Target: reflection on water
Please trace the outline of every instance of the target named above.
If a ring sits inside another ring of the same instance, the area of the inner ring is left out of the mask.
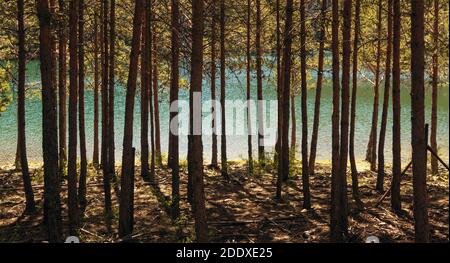
[[[371,123],[373,96],[373,89],[371,85],[361,82],[358,92],[355,135],[355,153],[357,159],[364,159]],[[30,162],[42,162],[41,101],[39,95],[28,96],[26,103],[26,124],[28,157]],[[14,101],[5,112],[0,115],[0,164],[13,163],[17,144],[16,101]],[[331,160],[331,124],[332,90],[329,84],[325,84],[322,94],[317,160]],[[448,160],[449,150],[448,128],[449,116],[449,90],[446,86],[439,89],[438,104],[438,141],[440,154]],[[401,101],[402,105],[401,114],[402,157],[405,162],[410,159],[411,116],[410,111],[411,107],[408,87],[402,87],[401,94]],[[125,94],[124,88],[120,86],[116,88],[115,107],[115,126],[116,154],[117,162],[121,160],[121,147],[123,138]],[[169,116],[168,93],[166,89],[162,89],[160,93],[161,145],[163,152],[167,152],[167,147]],[[227,145],[229,159],[247,158],[247,136],[243,135],[233,136],[228,136]],[[87,90],[85,95],[86,103],[86,131],[88,158],[92,155],[93,131],[93,90]],[[240,82],[234,74],[227,82],[226,98],[232,100],[242,100],[246,98],[245,88],[240,85],[245,83],[245,75],[239,76]],[[140,120],[139,116],[140,112],[139,91],[136,96],[134,127],[134,145],[139,153],[140,150]],[[392,124],[392,111],[391,106],[389,109],[385,157],[388,163],[392,157],[391,152]],[[311,133],[314,105],[315,91],[311,88],[308,92],[308,104],[309,138]],[[39,72],[35,62],[30,64],[27,73],[27,81],[32,82],[39,82]],[[301,134],[301,125],[300,96],[295,99],[297,123],[297,142],[300,142]],[[268,100],[276,100],[275,88],[268,82],[264,82],[264,97]],[[209,159],[211,152],[211,136],[203,136],[204,153],[205,159]],[[187,136],[180,136],[180,150],[181,158],[185,158],[187,151]],[[431,108],[431,93],[427,87],[426,98],[426,119],[429,123]],[[203,99],[208,101],[210,97],[209,81],[205,81]],[[188,100],[187,90],[180,90],[180,100]],[[256,98],[256,84],[252,82],[253,99]],[[381,116],[382,90],[383,85],[381,85],[380,104],[380,118]],[[233,116],[228,114],[227,123],[231,124]],[[257,145],[256,135],[252,142]],[[220,89],[215,93],[220,95]],[[270,147],[267,151],[274,151]]]

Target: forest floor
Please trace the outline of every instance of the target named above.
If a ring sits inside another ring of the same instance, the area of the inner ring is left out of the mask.
[[[211,242],[328,242],[329,238],[330,183],[331,185],[330,165],[326,163],[318,163],[315,175],[310,177],[312,209],[307,210],[302,209],[302,190],[300,170],[297,163],[292,170],[293,175],[283,187],[283,197],[281,201],[275,201],[276,179],[270,166],[263,168],[255,167],[254,175],[248,175],[246,163],[242,162],[230,162],[229,167],[231,181],[225,181],[219,171],[205,167],[205,186],[207,212]],[[410,170],[402,179],[402,205],[404,209],[399,215],[391,211],[389,195],[377,208],[373,206],[382,195],[375,190],[376,174],[367,170],[367,164],[362,162],[358,164],[359,172],[360,197],[367,207],[362,210],[357,207],[351,196],[351,186],[349,177],[349,234],[346,242],[364,242],[367,237],[373,235],[379,237],[381,242],[412,242],[414,238],[414,222],[412,210],[412,178]],[[181,216],[177,221],[171,221],[169,214],[171,182],[170,170],[164,167],[156,169],[157,187],[151,186],[143,182],[137,168],[135,190],[135,228],[132,236],[128,237],[126,241],[141,242],[192,242],[194,238],[194,225],[189,204],[186,198],[181,198]],[[0,242],[45,242],[45,229],[42,223],[43,179],[42,169],[33,169],[33,186],[38,209],[35,215],[22,215],[25,204],[20,171],[4,168],[0,170]],[[79,236],[82,242],[118,242],[117,228],[118,202],[117,195],[113,192],[113,211],[115,215],[110,232],[106,227],[103,212],[103,191],[102,176],[90,167],[88,181],[88,204],[81,221]],[[449,183],[448,172],[443,171],[440,175],[428,176],[429,220],[433,242],[449,242]],[[62,187],[63,219],[66,234],[67,220],[67,188],[64,182]],[[182,165],[181,172],[181,196],[186,197],[187,179],[187,169]],[[385,180],[385,189],[389,187],[391,178],[388,174]]]

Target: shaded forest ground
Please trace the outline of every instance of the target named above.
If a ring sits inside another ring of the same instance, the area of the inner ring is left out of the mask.
[[[264,170],[257,167],[253,176],[247,174],[246,164],[241,162],[229,162],[231,182],[225,181],[218,171],[205,168],[205,184],[207,212],[211,241],[216,242],[327,242],[329,228],[330,178],[330,164],[318,163],[315,176],[311,176],[312,209],[307,211],[302,209],[302,191],[300,169],[297,163],[292,170],[293,176],[283,188],[283,198],[281,202],[274,201],[276,179],[269,164]],[[187,169],[182,165],[181,172],[181,217],[173,223],[168,214],[170,203],[171,178],[169,169],[157,168],[156,173],[158,187],[153,187],[143,182],[137,168],[135,190],[135,232],[126,240],[136,242],[192,242],[194,236],[193,221],[186,195]],[[348,242],[364,242],[365,238],[371,235],[379,237],[382,242],[412,242],[414,238],[414,223],[412,211],[412,183],[411,170],[402,179],[402,204],[404,210],[399,216],[390,210],[390,200],[388,196],[377,209],[373,207],[382,194],[375,192],[376,174],[368,171],[366,163],[359,163],[360,196],[367,207],[364,211],[358,210],[351,196],[351,188],[349,184],[349,233]],[[33,169],[33,184],[39,212],[31,216],[22,215],[25,203],[20,172],[5,168],[0,171],[0,242],[45,242],[45,230],[42,224],[42,202],[43,186],[42,169]],[[115,215],[111,231],[106,230],[103,212],[103,193],[102,176],[91,167],[88,182],[88,205],[81,221],[80,238],[82,242],[118,242],[117,227],[118,204],[117,195],[113,192],[113,211]],[[428,176],[429,218],[433,242],[449,242],[449,198],[448,173],[443,171],[440,175]],[[62,200],[64,226],[67,227],[67,191],[64,183]],[[389,187],[391,177],[387,176],[385,183],[385,188]]]

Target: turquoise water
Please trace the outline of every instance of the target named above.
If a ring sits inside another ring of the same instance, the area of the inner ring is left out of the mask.
[[[39,73],[38,63],[28,63],[27,80],[32,87],[28,92],[26,103],[26,128],[28,157],[30,162],[42,162],[42,128]],[[373,96],[373,89],[371,85],[366,83],[361,83],[358,92],[357,102],[355,140],[357,159],[364,159],[371,123]],[[6,112],[0,113],[0,164],[9,164],[14,162],[17,141],[16,104],[16,95],[14,100]],[[332,90],[328,80],[322,92],[322,97],[317,160],[331,160],[331,122]],[[439,88],[438,105],[438,141],[440,154],[447,159],[449,154],[449,139],[448,135],[449,127],[449,88],[447,86]],[[410,159],[411,124],[409,88],[405,86],[401,91],[402,110],[401,137],[402,157],[405,162]],[[125,91],[123,87],[118,85],[116,89],[115,106],[115,125],[116,155],[117,161],[121,161],[121,148],[123,137],[123,132],[125,97]],[[160,88],[161,147],[163,152],[167,152],[167,145],[169,117],[168,93],[166,88]],[[227,82],[226,99],[242,100],[246,99],[245,86],[245,74],[231,74]],[[247,135],[227,135],[228,159],[247,158]],[[86,128],[88,159],[92,156],[93,142],[93,91],[89,89],[86,92]],[[140,95],[138,91],[136,97],[134,131],[134,145],[139,153],[140,131]],[[389,108],[388,123],[385,152],[387,163],[391,158],[392,116],[392,109]],[[308,115],[309,127],[312,128],[315,93],[311,88],[308,92]],[[297,122],[297,142],[300,143],[301,137],[301,123],[300,96],[295,98]],[[276,92],[270,81],[263,81],[265,99],[275,100]],[[211,152],[211,136],[203,136],[204,153],[205,159],[209,159]],[[431,93],[428,86],[426,92],[426,118],[429,123],[431,110]],[[180,151],[182,159],[186,156],[187,148],[187,136],[180,136]],[[205,100],[210,98],[209,81],[205,81],[203,97]],[[188,100],[188,90],[182,89],[179,94],[181,100]],[[256,80],[252,80],[253,97],[256,97]],[[227,124],[232,123],[234,116],[230,113],[227,117]],[[257,141],[254,135],[254,149],[256,149]],[[380,99],[380,118],[382,100]],[[273,147],[268,147],[268,151],[272,151]],[[219,86],[216,94],[220,94]],[[86,83],[89,88],[90,83]],[[383,94],[381,90],[380,98]]]

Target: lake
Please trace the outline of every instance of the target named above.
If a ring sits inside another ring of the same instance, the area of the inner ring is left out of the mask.
[[[357,97],[356,124],[355,132],[356,158],[360,160],[364,159],[371,125],[373,97],[373,87],[369,83],[361,82],[359,86]],[[42,128],[40,92],[35,90],[34,95],[27,96],[26,103],[26,127],[28,158],[30,162],[42,162]],[[14,161],[17,142],[17,115],[16,94],[13,102],[8,107],[7,111],[0,114],[0,164],[12,164]],[[323,89],[322,95],[317,160],[331,160],[331,126],[332,92],[330,80],[327,80]],[[449,149],[449,90],[448,85],[439,88],[438,103],[438,146],[440,155],[448,161]],[[401,90],[401,116],[402,158],[405,162],[410,159],[411,119],[410,111],[411,106],[408,83],[406,80]],[[123,86],[117,85],[115,100],[115,127],[116,159],[120,163],[123,137],[125,94]],[[167,152],[167,145],[169,121],[168,88],[161,88],[160,96],[161,145],[163,153]],[[245,74],[229,74],[227,81],[226,98],[232,100],[242,100],[246,99],[245,78]],[[247,159],[247,135],[227,135],[228,159]],[[89,88],[85,93],[86,113],[86,134],[88,154],[88,159],[92,157],[93,141],[93,91]],[[138,154],[140,151],[140,96],[138,88],[136,96],[133,142]],[[40,74],[38,63],[32,62],[27,64],[27,81],[39,88]],[[390,106],[389,111],[385,152],[386,162],[390,163],[392,156],[391,152],[392,124],[392,109]],[[308,104],[309,142],[311,134],[315,95],[315,89],[308,89]],[[295,98],[297,125],[297,141],[300,146],[301,139],[301,120],[300,95]],[[276,99],[275,87],[266,79],[263,83],[265,99],[272,100]],[[210,160],[211,150],[211,136],[203,136],[204,158]],[[431,89],[426,87],[426,121],[430,123],[431,107]],[[187,151],[187,136],[180,136],[180,150],[181,158],[185,158]],[[202,98],[207,101],[210,97],[209,80],[205,80]],[[188,90],[182,89],[179,94],[180,100],[188,101]],[[256,99],[256,79],[252,79],[252,96]],[[380,88],[380,119],[384,86],[382,82]],[[232,123],[234,114],[227,114],[227,124]],[[253,136],[253,149],[257,150],[257,138]],[[220,89],[218,85],[216,95],[220,96]],[[273,147],[268,147],[267,151],[273,151]],[[296,156],[300,156],[299,149]],[[90,88],[90,83],[85,86]],[[218,142],[220,148],[220,138]]]

